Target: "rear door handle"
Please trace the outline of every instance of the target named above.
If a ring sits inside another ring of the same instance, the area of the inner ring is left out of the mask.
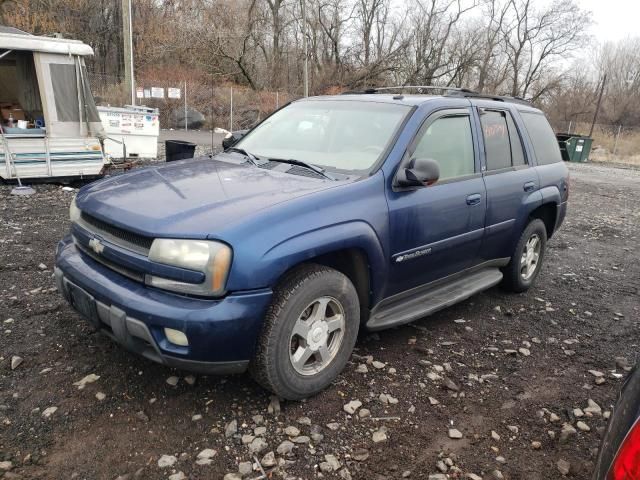
[[[479,194],[472,194],[468,196],[467,195],[466,202],[469,206],[476,205],[480,204],[481,199],[481,195]]]
[[[525,192],[530,192],[534,190],[535,190],[536,186],[535,182],[526,182],[523,187]]]

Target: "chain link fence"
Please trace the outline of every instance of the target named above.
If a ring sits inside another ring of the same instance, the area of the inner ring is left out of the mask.
[[[282,105],[299,97],[286,92],[268,91],[258,91],[234,85],[217,83],[209,77],[180,80],[168,80],[146,75],[137,79],[136,104],[159,109],[161,130],[211,130],[219,128],[226,130],[237,130],[250,128]],[[593,133],[592,161],[604,161],[640,165],[640,126],[634,126],[596,124]],[[131,94],[127,86],[117,76],[89,73],[91,86],[98,105],[122,106],[131,104]],[[558,121],[553,124],[555,132],[588,135],[591,125],[587,123],[566,122]]]
[[[209,130],[219,128],[227,130],[236,130],[249,128],[281,106],[297,97],[286,92],[268,91],[259,91],[227,84],[217,84],[209,79],[200,80],[196,79],[168,81],[146,77],[142,77],[136,80],[136,104],[159,109],[160,129]],[[92,89],[98,105],[122,106],[131,104],[131,92],[121,80],[114,76],[89,73]]]

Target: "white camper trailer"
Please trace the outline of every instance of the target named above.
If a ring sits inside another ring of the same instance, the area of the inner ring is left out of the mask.
[[[106,162],[101,143],[104,133],[87,78],[84,57],[94,54],[92,48],[79,41],[30,35],[15,29],[0,26],[0,179],[16,179],[90,177],[100,175]]]

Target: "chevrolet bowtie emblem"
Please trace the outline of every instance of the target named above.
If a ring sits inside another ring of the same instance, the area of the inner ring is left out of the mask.
[[[96,254],[100,254],[104,251],[104,246],[99,239],[95,238],[91,238],[89,242],[89,246]]]

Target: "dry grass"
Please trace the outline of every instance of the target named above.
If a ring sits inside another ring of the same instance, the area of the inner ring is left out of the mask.
[[[610,153],[604,152],[601,150],[597,150],[591,154],[589,160],[595,163],[613,163],[633,166],[640,167],[640,155],[626,156],[613,155]]]
[[[636,166],[640,166],[640,128],[622,128],[616,143],[616,137],[618,133],[618,126],[597,125],[594,129],[592,150],[588,160],[593,162],[614,163]],[[590,124],[578,124],[577,129],[574,131],[585,135],[589,133]]]

